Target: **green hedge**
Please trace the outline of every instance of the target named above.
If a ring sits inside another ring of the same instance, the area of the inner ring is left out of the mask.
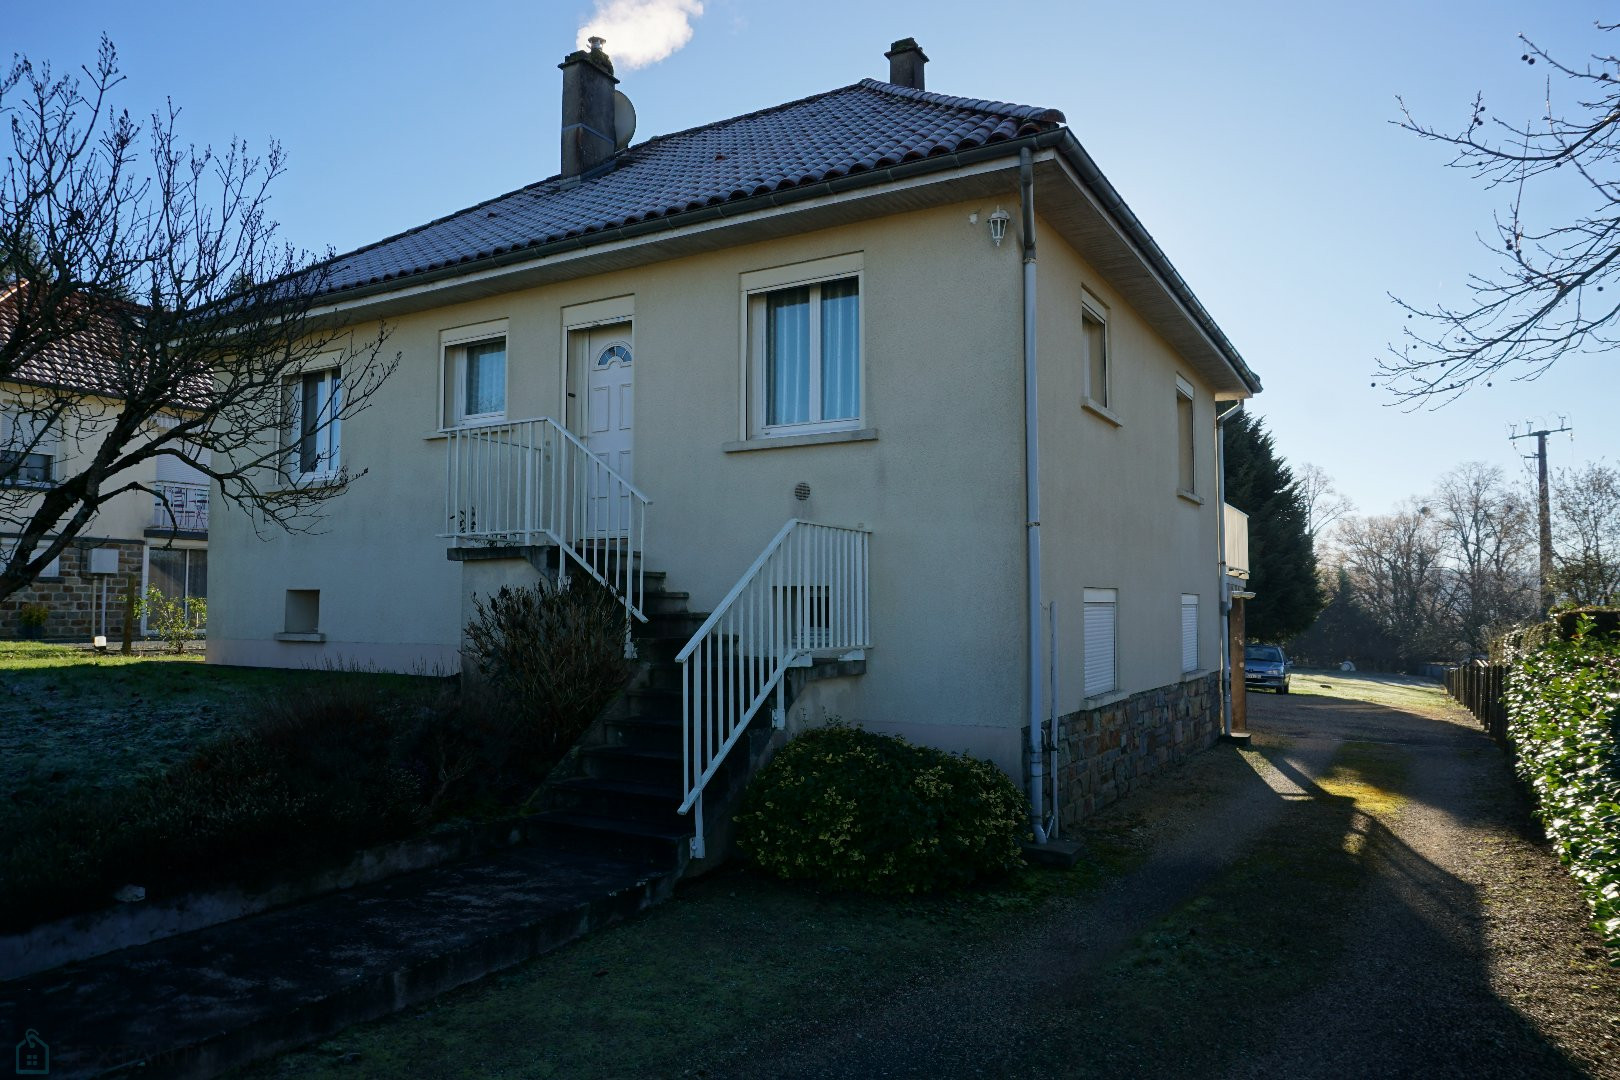
[[[1534,790],[1539,816],[1550,839],[1579,882],[1596,915],[1596,926],[1611,948],[1620,948],[1620,639],[1579,632],[1570,641],[1555,640],[1523,656],[1513,670],[1506,692],[1508,732],[1518,756],[1517,770]]]
[[[1020,840],[1029,834],[1024,798],[1011,781],[991,763],[909,744],[900,738],[872,734],[837,723],[803,733],[779,752],[749,785],[738,820],[738,846],[760,868],[782,878],[808,880],[833,889],[893,894],[927,892],[955,887],[1020,865]]]

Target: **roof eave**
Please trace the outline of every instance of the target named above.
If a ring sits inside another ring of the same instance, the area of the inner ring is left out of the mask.
[[[1021,148],[1036,146],[1036,135],[1028,135],[950,153],[753,196],[536,245],[329,293],[333,306],[347,306],[352,302],[464,276],[490,269],[540,263],[556,256],[603,244],[674,231],[725,218],[740,217],[760,211],[974,165],[1001,157],[1016,157]]]
[[[1192,323],[1251,395],[1262,391],[1261,379],[1248,365],[1135,214],[1068,127],[1030,137],[1033,144],[1042,149],[1054,149],[1075,173],[1081,183],[1124,235],[1139,256]]]
[[[1262,384],[1138,218],[1066,126],[891,166],[578,235],[330,293],[330,313],[366,305],[366,301],[409,290],[415,291],[482,272],[536,266],[554,258],[598,246],[678,231],[728,218],[739,218],[762,211],[977,165],[1000,158],[1016,158],[1022,149],[1052,150],[1062,158],[1180,312],[1249,395],[1261,393]]]

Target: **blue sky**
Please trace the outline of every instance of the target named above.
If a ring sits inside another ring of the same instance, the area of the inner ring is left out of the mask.
[[[820,2],[812,8],[750,0],[704,0],[684,47],[633,71],[620,59],[621,87],[637,104],[639,140],[887,73],[887,43],[914,35],[929,53],[929,89],[1058,108],[1267,386],[1253,407],[1265,417],[1285,458],[1323,465],[1364,512],[1385,512],[1463,460],[1483,460],[1527,476],[1507,425],[1568,419],[1576,434],[1551,443],[1553,466],[1620,457],[1619,397],[1611,357],[1570,355],[1533,383],[1499,378],[1439,410],[1403,411],[1371,383],[1374,359],[1403,328],[1389,292],[1423,303],[1459,299],[1463,278],[1488,258],[1475,239],[1500,201],[1445,164],[1446,154],[1392,127],[1399,93],[1421,118],[1460,128],[1476,90],[1495,114],[1530,120],[1546,98],[1546,67],[1521,64],[1518,32],[1573,60],[1606,45],[1592,27],[1605,5],[1577,0],[1542,5],[1502,2],[1307,4],[1261,1],[1097,3]],[[129,77],[120,102],[138,114],[172,97],[191,142],[281,140],[291,168],[275,189],[273,211],[289,241],[306,248],[347,250],[553,173],[558,163],[559,62],[597,6],[592,0],[432,3],[415,0],[284,0],[273,5],[84,0],[8,11],[0,47],[65,66],[92,60],[100,32],[112,35]],[[1551,202],[1534,208],[1552,221],[1568,209]],[[623,33],[609,38],[610,54],[631,47]]]

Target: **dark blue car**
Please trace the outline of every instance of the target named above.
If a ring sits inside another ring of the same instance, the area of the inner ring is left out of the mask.
[[[1290,690],[1289,663],[1281,647],[1274,645],[1247,645],[1244,650],[1245,666],[1245,685],[1250,688],[1261,687],[1273,689],[1280,694],[1288,694]]]

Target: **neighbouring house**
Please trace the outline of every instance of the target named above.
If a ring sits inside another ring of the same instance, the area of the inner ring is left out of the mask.
[[[291,482],[317,483],[340,467],[365,471],[315,534],[257,538],[244,514],[220,514],[213,527],[217,604],[207,644],[210,662],[293,667],[327,662],[454,672],[471,597],[558,571],[595,576],[619,595],[651,671],[619,725],[600,732],[570,808],[590,828],[644,798],[686,829],[747,730],[841,719],[991,760],[1031,787],[1042,821],[1071,822],[1219,733],[1224,579],[1216,413],[1261,384],[1055,110],[938,94],[924,88],[924,52],[908,38],[889,50],[890,75],[630,146],[632,116],[599,41],[563,61],[562,173],[335,259],[329,266],[331,319],[388,320],[404,360],[364,414],[336,430],[316,420],[344,387],[344,371],[313,366],[288,388]]]
[[[160,455],[114,475],[109,486],[140,485],[111,497],[32,584],[0,602],[0,638],[17,638],[22,631],[19,616],[24,605],[43,605],[47,613],[38,637],[87,643],[101,633],[116,643],[123,631],[124,597],[152,585],[175,599],[207,598],[208,477],[176,456]],[[83,328],[23,361],[0,387],[0,549],[7,557],[43,493],[74,473],[83,459],[94,454],[120,404],[120,335],[109,318],[91,313]],[[0,335],[9,335],[15,325],[19,284],[0,285]],[[179,408],[155,418],[154,424],[173,424]]]

